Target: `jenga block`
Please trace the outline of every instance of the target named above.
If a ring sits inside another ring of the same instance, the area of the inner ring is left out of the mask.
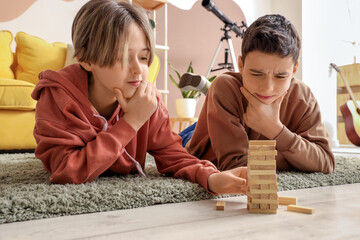
[[[260,151],[256,150],[249,150],[248,153],[249,156],[266,155],[264,156],[273,156],[277,155],[277,151],[275,150]]]
[[[216,210],[223,210],[221,211],[225,210],[226,203],[223,201],[217,201],[216,206]]]
[[[276,170],[275,169],[273,170],[252,170],[247,173],[251,176],[254,175],[272,175],[276,174]]]
[[[276,140],[250,140],[249,143],[249,145],[276,145]]]
[[[252,203],[257,204],[278,204],[278,201],[277,200],[269,199],[252,199]]]
[[[248,166],[263,166],[276,165],[276,160],[255,160],[249,159],[248,162]]]
[[[277,180],[277,176],[274,174],[272,175],[256,175],[248,176],[250,177],[247,179],[251,180],[249,179],[266,180],[272,180],[276,181]],[[248,171],[252,171],[250,170],[248,169]]]
[[[278,208],[278,204],[270,204],[270,209],[272,209],[276,210]]]
[[[249,203],[249,209],[260,209],[260,204],[257,204]]]
[[[280,196],[278,197],[279,201],[279,204],[282,205],[296,205],[297,203],[297,198],[295,197],[288,197],[284,196]]]
[[[260,184],[275,184],[277,183],[276,179],[265,180],[257,179],[249,179],[249,185]]]
[[[270,155],[266,155],[265,158],[266,161],[276,160],[275,155],[271,155],[270,157]]]
[[[251,213],[255,213],[270,214],[275,214],[277,213],[277,209],[251,209],[250,207],[249,212]]]
[[[272,193],[274,194],[269,194],[269,198],[273,200],[277,200],[278,202],[278,194],[276,193]]]
[[[257,170],[276,170],[276,165],[254,165],[248,164],[248,171]]]
[[[259,160],[263,160],[261,161],[266,160],[266,156],[264,155],[249,155],[248,158],[248,162],[250,161]]]
[[[307,207],[295,205],[288,205],[287,208],[288,211],[290,211],[302,213],[310,214],[314,213],[314,210],[316,209]]]
[[[249,146],[248,150],[255,151],[263,151],[272,150],[276,150],[276,146],[274,145],[253,145],[249,144]]]
[[[277,193],[277,189],[251,189],[250,187],[250,194],[268,194]]]

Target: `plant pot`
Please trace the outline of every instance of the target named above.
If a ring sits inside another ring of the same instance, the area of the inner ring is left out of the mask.
[[[176,112],[179,118],[194,118],[196,110],[196,107],[197,99],[189,98],[183,98],[181,99],[176,99]]]

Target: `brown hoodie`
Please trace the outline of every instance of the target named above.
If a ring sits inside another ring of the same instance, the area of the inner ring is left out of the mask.
[[[218,171],[214,165],[208,161],[202,161],[188,154],[182,146],[180,137],[171,130],[168,112],[158,96],[159,103],[155,112],[137,133],[127,122],[122,119],[123,113],[120,106],[115,110],[111,118],[107,120],[98,114],[88,99],[88,82],[87,73],[77,64],[73,64],[59,71],[46,70],[39,75],[39,81],[31,95],[37,101],[36,112],[36,123],[34,131],[34,135],[38,145],[35,151],[36,157],[40,159],[51,174],[50,180],[55,183],[82,183],[92,181],[106,171],[122,174],[138,173],[135,162],[131,157],[139,162],[142,169],[144,168],[147,151],[154,157],[159,172],[168,174],[176,178],[183,178],[199,184],[207,190],[207,180],[209,175]]]
[[[241,166],[246,166],[247,162],[248,140],[266,140],[266,138],[248,127],[244,123],[243,115],[247,107],[247,101],[240,91],[242,84],[242,79],[240,73],[227,73],[218,77],[212,84],[208,93],[192,138],[188,143],[186,147],[188,152],[201,159],[207,159],[213,162],[217,166],[219,170],[226,170]],[[316,100],[311,91],[304,83],[293,78],[287,94],[284,98],[280,110],[280,119],[284,126],[282,132],[275,138],[278,153],[276,157],[278,170],[290,170],[294,169],[306,172],[318,172],[329,173],[333,172],[335,165],[334,157],[331,151],[325,130],[321,120],[320,110]]]

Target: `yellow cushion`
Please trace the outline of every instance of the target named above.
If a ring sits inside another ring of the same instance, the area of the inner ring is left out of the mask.
[[[13,62],[13,54],[10,47],[11,44],[13,39],[11,32],[7,31],[0,31],[0,78],[9,78],[14,79],[14,75],[12,70],[10,68]]]
[[[152,63],[149,68],[147,79],[147,81],[151,82],[151,83],[155,84],[156,79],[159,71],[160,65],[160,61],[158,56],[156,55],[155,55]]]
[[[35,110],[29,111],[3,110],[1,110],[0,119],[0,131],[1,135],[0,140],[0,150],[27,149],[32,149],[36,148],[36,142],[33,135],[33,131],[35,124]]]
[[[26,81],[32,83],[36,84],[38,81],[38,74],[43,71],[47,69],[58,70],[64,67],[66,57],[67,45],[64,43],[58,42],[51,44],[41,38],[30,35],[23,32],[18,32],[16,35],[15,40],[17,44],[16,51],[18,65],[17,65],[15,74],[17,79]]]
[[[31,94],[35,86],[34,84],[27,82],[18,80],[10,79],[0,78],[0,109],[17,110],[34,110],[36,105],[36,101],[31,98]]]

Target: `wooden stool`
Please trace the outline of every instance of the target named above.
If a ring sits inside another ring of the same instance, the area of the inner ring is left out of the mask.
[[[182,131],[187,127],[198,121],[198,118],[170,118],[171,124],[171,126],[172,130],[176,132],[175,130],[175,126],[177,122],[179,126],[178,130],[178,133]]]

